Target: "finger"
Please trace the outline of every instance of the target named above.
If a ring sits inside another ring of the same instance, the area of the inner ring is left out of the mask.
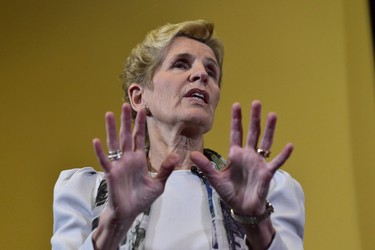
[[[133,150],[144,150],[145,136],[145,129],[146,117],[145,112],[142,108],[139,112],[138,110],[137,116],[135,121],[135,125],[133,133]]]
[[[273,173],[277,171],[288,159],[292,153],[294,148],[293,144],[292,143],[288,143],[283,149],[281,153],[276,156],[273,160],[269,162],[268,166],[271,172]]]
[[[120,149],[119,144],[118,138],[117,136],[116,123],[114,115],[112,112],[107,112],[105,116],[106,122],[107,141],[107,146],[109,151],[113,151],[118,150]]]
[[[164,185],[167,179],[170,175],[178,163],[179,159],[179,156],[175,153],[171,153],[163,162],[160,167],[160,169],[156,177],[155,178],[156,180],[162,182]]]
[[[216,182],[215,180],[217,179],[220,172],[215,169],[212,165],[211,161],[210,161],[201,153],[197,151],[191,153],[190,157],[194,164],[196,164],[199,169],[203,172],[205,176],[213,187],[215,187]]]
[[[104,171],[104,172],[108,173],[109,172],[111,167],[111,163],[108,159],[106,154],[105,154],[100,140],[96,138],[93,141],[94,150],[99,163]]]
[[[242,139],[243,133],[242,124],[242,120],[241,107],[239,103],[235,103],[232,107],[232,117],[231,124],[230,141],[230,145],[231,147],[235,145],[241,147],[242,147]]]
[[[273,142],[274,134],[276,126],[277,118],[275,113],[272,112],[268,114],[267,119],[265,130],[261,141],[259,145],[259,148],[269,151],[271,148]]]
[[[253,101],[251,109],[251,119],[249,127],[248,135],[247,136],[246,145],[251,148],[255,148],[257,145],[260,133],[260,125],[261,109],[261,105],[260,101],[255,100],[257,101]]]
[[[120,135],[120,139],[121,147],[124,152],[132,150],[132,143],[131,124],[131,108],[129,104],[125,103],[122,107],[121,122]]]

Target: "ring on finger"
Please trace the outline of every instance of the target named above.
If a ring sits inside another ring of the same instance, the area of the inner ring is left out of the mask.
[[[118,160],[120,159],[122,155],[122,151],[121,150],[117,150],[111,151],[110,149],[108,156],[109,160],[112,161]]]
[[[270,157],[271,151],[266,150],[261,148],[257,148],[256,151],[258,154],[265,158],[269,158]]]

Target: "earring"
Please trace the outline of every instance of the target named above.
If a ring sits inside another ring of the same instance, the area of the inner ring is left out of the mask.
[[[147,105],[144,106],[144,110],[146,114],[146,116],[152,115],[151,114],[150,110]]]

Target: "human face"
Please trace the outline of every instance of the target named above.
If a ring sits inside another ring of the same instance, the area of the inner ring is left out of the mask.
[[[215,56],[211,48],[201,42],[185,37],[175,38],[165,53],[164,59],[152,79],[152,88],[146,88],[144,94],[144,99],[152,114],[154,122],[159,122],[165,125],[170,126],[183,125],[181,126],[197,129],[199,132],[206,133],[212,126],[215,110],[219,100],[220,94],[219,82],[221,71]]]

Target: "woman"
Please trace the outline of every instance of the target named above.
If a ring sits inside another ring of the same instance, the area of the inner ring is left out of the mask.
[[[251,109],[251,121],[244,147],[242,141],[241,108],[239,104],[233,104],[229,153],[227,162],[215,152],[203,147],[203,135],[211,129],[216,107],[219,101],[223,51],[223,47],[219,40],[213,36],[213,24],[200,20],[173,24],[168,24],[149,33],[144,41],[133,50],[126,62],[123,85],[127,102],[122,108],[121,127],[118,137],[113,113],[106,113],[107,145],[110,152],[108,158],[99,139],[93,141],[96,156],[105,173],[98,173],[91,168],[77,169],[62,172],[55,187],[54,216],[55,221],[52,245],[55,249],[167,249],[303,249],[304,198],[301,186],[285,172],[278,170],[292,153],[293,145],[288,143],[279,155],[268,162],[277,117],[273,112],[268,115],[264,133],[260,141],[260,127],[261,105],[259,101],[253,101]],[[135,118],[133,131],[130,123]]]

